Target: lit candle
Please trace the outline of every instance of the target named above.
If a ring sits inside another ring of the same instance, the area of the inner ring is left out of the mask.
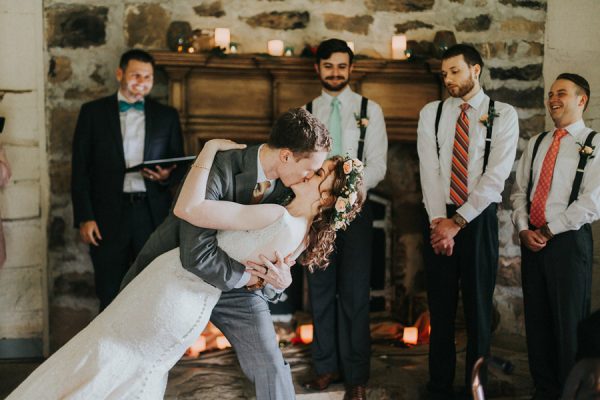
[[[269,40],[268,43],[268,54],[272,56],[282,56],[284,52],[284,42],[281,40]]]
[[[306,344],[312,343],[313,339],[313,332],[314,332],[312,324],[306,324],[300,326],[300,338],[303,343]]]
[[[347,42],[348,47],[353,51],[351,52],[355,52],[355,48],[354,43],[353,41],[347,41]]]
[[[218,47],[223,48],[226,52],[229,48],[230,40],[230,30],[227,28],[215,28],[214,36],[215,40],[215,46]]]
[[[403,337],[403,342],[409,344],[417,344],[418,338],[418,329],[415,327],[406,327],[404,328]]]
[[[229,48],[229,52],[232,54],[237,54],[238,52],[238,44],[233,42],[231,42]]]
[[[392,59],[396,59],[401,60],[406,58],[405,52],[407,48],[407,42],[406,35],[393,35],[392,38]]]
[[[285,48],[284,55],[287,56],[293,56],[294,48],[290,46],[286,47]]]

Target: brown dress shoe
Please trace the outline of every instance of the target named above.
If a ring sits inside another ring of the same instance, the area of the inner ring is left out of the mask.
[[[366,385],[348,385],[346,388],[345,394],[343,400],[365,400],[367,399],[366,392]]]
[[[316,378],[303,384],[303,387],[309,390],[317,391],[321,391],[326,389],[330,384],[334,383],[338,383],[342,380],[338,372],[334,372],[332,373],[327,373],[315,376]]]

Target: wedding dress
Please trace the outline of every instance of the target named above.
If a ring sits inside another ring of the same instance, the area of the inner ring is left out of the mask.
[[[6,400],[59,399],[137,399],[144,400],[163,399],[169,371],[199,336],[208,322],[212,310],[222,292],[181,267],[178,247],[158,257],[135,278],[102,313],[97,316],[89,325],[41,365],[9,396]],[[235,260],[243,262],[257,249],[263,249],[279,237],[289,237],[291,229],[298,228],[286,210],[281,217],[263,229],[248,231],[220,231],[217,235],[219,246]]]

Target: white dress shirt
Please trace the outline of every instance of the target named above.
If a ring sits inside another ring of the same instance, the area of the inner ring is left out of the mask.
[[[570,205],[568,203],[580,157],[579,151],[592,129],[586,127],[582,119],[564,128],[570,133],[561,139],[551,185],[546,204],[545,213],[548,227],[553,234],[558,234],[570,230],[577,230],[583,225],[600,219],[600,158],[597,153],[600,143],[600,135],[595,136],[592,145],[596,147],[593,154],[593,158],[588,158],[580,188],[578,199]],[[538,135],[530,139],[528,145],[519,162],[511,198],[513,209],[512,219],[519,232],[528,229],[529,215],[527,209],[527,188],[529,181],[532,153]],[[536,190],[544,158],[552,141],[555,128],[546,135],[540,144],[533,165],[533,184],[530,198],[531,202]]]
[[[373,189],[385,176],[387,165],[387,153],[388,143],[384,117],[380,106],[369,99],[367,107],[367,113],[368,123],[363,151],[363,159],[365,167],[363,173],[365,190]],[[337,97],[340,102],[340,110],[342,126],[342,155],[349,154],[352,158],[357,156],[360,131],[357,122],[356,116],[360,116],[362,96],[353,92],[348,85]],[[328,126],[333,97],[323,90],[321,95],[313,100],[313,114],[323,123]]]
[[[486,170],[482,175],[487,129],[480,121],[481,117],[488,114],[489,97],[481,90],[467,102],[471,107],[466,111],[469,121],[468,200],[456,210],[468,223],[475,218],[492,203],[501,202],[505,181],[509,175],[515,159],[517,144],[519,136],[518,117],[516,110],[508,104],[495,101],[495,112],[500,115],[494,119],[489,159]],[[460,105],[464,103],[463,99],[451,97],[444,101],[438,129],[439,157],[436,150],[435,129],[435,119],[439,101],[430,102],[421,110],[418,126],[417,146],[420,163],[420,174],[424,205],[431,220],[438,218],[446,218],[446,204],[453,204],[450,198],[450,190],[451,168],[456,122],[461,112]]]
[[[127,168],[141,164],[144,160],[145,128],[145,112],[131,108],[124,112],[119,112],[120,123],[125,161]],[[146,192],[146,188],[145,183],[140,171],[126,173],[123,185],[123,192],[127,193],[134,192]],[[119,101],[124,101],[129,102],[119,91],[117,96]]]
[[[264,145],[264,144],[259,147],[257,154],[257,184],[266,181],[270,181],[270,186],[265,191],[263,198],[264,199],[268,196],[274,191],[276,180],[274,179],[267,179],[262,165],[260,161],[260,152]],[[251,277],[251,274],[245,271],[242,276],[238,282],[235,286],[235,288],[241,288],[247,285]],[[275,289],[269,284],[265,285],[271,288],[279,293],[282,291]]]

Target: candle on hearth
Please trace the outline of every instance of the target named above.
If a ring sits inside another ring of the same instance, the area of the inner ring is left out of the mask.
[[[405,52],[407,48],[407,40],[406,35],[393,35],[392,38],[392,59],[396,59],[401,60],[406,58]]]
[[[308,344],[312,343],[313,339],[313,334],[314,330],[312,324],[304,324],[299,327],[300,338],[301,340],[304,344]]]
[[[404,328],[403,337],[403,342],[407,344],[417,344],[418,338],[418,329],[415,327],[406,327]]]
[[[268,43],[268,54],[272,56],[282,56],[284,52],[284,42],[281,40],[274,39],[276,40],[269,40]]]
[[[215,28],[214,36],[215,42],[215,46],[221,48],[225,49],[226,52],[229,48],[230,40],[230,30],[227,28]]]

